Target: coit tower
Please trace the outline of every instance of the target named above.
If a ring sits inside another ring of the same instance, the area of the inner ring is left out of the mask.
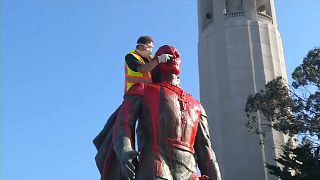
[[[265,167],[265,162],[272,164],[280,151],[278,147],[285,142],[285,137],[280,133],[274,131],[270,131],[264,136],[260,136],[250,133],[245,126],[246,118],[244,110],[245,104],[248,96],[255,93],[264,88],[265,84],[277,76],[282,76],[287,79],[281,38],[278,30],[275,9],[274,0],[198,0],[198,18],[199,40],[198,44],[200,83],[200,93],[201,101],[207,112],[210,128],[211,138],[221,171],[223,180],[263,180],[278,179],[274,176],[270,175]],[[263,117],[258,116],[261,122]]]

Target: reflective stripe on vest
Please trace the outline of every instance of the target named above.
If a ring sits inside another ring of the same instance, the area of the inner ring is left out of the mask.
[[[146,72],[144,73],[138,72],[131,70],[127,64],[126,62],[125,65],[125,92],[127,92],[131,87],[134,83],[139,82],[152,83],[151,76],[150,72]],[[133,51],[131,51],[130,54],[131,54],[143,64],[145,64],[145,63],[142,57],[138,54],[137,54],[135,50]]]

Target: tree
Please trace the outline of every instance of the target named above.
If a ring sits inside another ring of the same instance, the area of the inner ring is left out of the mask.
[[[303,63],[296,68],[292,74],[293,81],[291,85],[286,84],[282,77],[277,77],[265,85],[265,89],[255,94],[248,97],[246,104],[245,111],[248,117],[246,125],[250,130],[265,136],[267,131],[274,129],[290,136],[291,140],[282,147],[282,156],[275,160],[283,167],[276,166],[269,164],[266,165],[270,173],[279,177],[284,180],[299,179],[307,180],[320,179],[320,146],[319,142],[320,138],[320,48],[314,48],[308,52],[307,56],[303,59]],[[291,142],[297,140],[293,137],[297,135],[303,139],[294,147]],[[262,114],[264,118],[258,119],[257,117]]]

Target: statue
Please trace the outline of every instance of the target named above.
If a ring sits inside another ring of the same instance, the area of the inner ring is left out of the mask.
[[[167,62],[159,64],[152,72],[153,84],[141,83],[137,83],[133,85],[125,95],[122,105],[118,109],[110,118],[103,131],[95,138],[94,142],[98,150],[96,161],[101,174],[101,180],[112,179],[136,179],[140,180],[159,179],[204,179],[221,180],[221,177],[218,164],[210,143],[208,126],[204,109],[198,101],[179,87],[180,60],[180,56],[176,48],[171,46],[166,45],[159,48],[156,54],[156,56],[166,53],[174,57]],[[198,177],[196,171],[196,163],[201,171],[202,176]],[[138,149],[135,149],[135,143],[136,139]]]

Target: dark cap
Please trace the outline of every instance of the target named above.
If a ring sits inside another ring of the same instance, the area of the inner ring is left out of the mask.
[[[137,40],[137,44],[147,44],[151,42],[153,42],[153,40],[151,36],[143,36],[139,37],[139,39]]]

